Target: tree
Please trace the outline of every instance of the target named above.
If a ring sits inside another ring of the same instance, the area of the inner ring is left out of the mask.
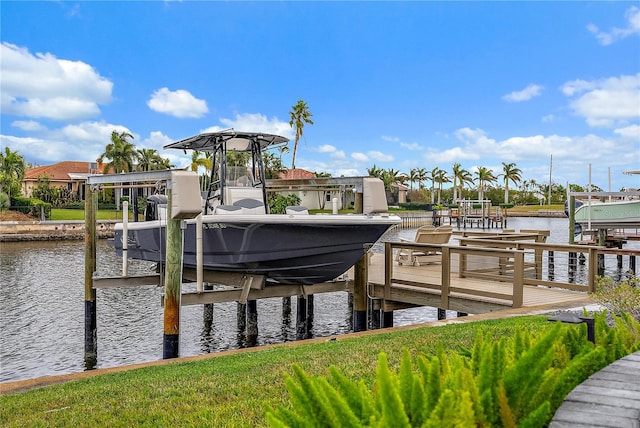
[[[438,167],[436,167],[431,170],[430,175],[426,179],[431,181],[431,204],[435,204],[435,185],[442,170]]]
[[[299,139],[303,136],[303,129],[306,123],[313,125],[314,123],[311,119],[312,113],[309,112],[307,104],[302,100],[298,100],[297,104],[292,107],[292,111],[289,112],[291,119],[289,123],[291,127],[295,127],[295,135],[294,148],[292,158],[292,170],[295,170],[295,161]]]
[[[156,149],[143,149],[136,150],[136,157],[138,161],[138,169],[144,171],[148,171],[162,169],[161,166],[163,163],[163,158],[161,157]]]
[[[464,185],[467,184],[473,183],[473,179],[470,172],[465,169],[464,170],[458,162],[453,165],[453,202],[455,203],[458,198],[463,199],[463,193]],[[459,185],[460,194],[457,193],[458,187]]]
[[[206,154],[203,158],[201,155],[205,153],[198,151],[193,151],[191,158],[191,163],[189,167],[190,170],[197,173],[200,167],[204,167],[206,171],[212,169],[212,163],[211,158],[206,157]]]
[[[0,154],[0,192],[5,192],[5,187],[7,190],[6,192],[11,199],[11,190],[13,186],[20,183],[24,177],[26,170],[26,164],[23,157],[16,151],[12,151],[9,147],[5,147],[5,152]]]
[[[517,168],[515,163],[508,163],[502,162],[503,168],[503,176],[505,188],[504,201],[505,205],[509,203],[509,184],[510,180],[515,186],[521,179],[521,175],[522,171],[518,168]]]
[[[382,175],[384,171],[380,168],[379,168],[374,164],[373,166],[367,169],[367,172],[369,176],[378,178],[382,179]]]
[[[438,184],[438,203],[440,206],[441,200],[441,196],[443,182],[444,183],[450,182],[450,180],[446,173],[446,171],[440,169],[435,177],[435,180]]]
[[[134,161],[136,158],[135,146],[126,139],[130,138],[134,138],[133,135],[125,131],[118,133],[115,129],[111,135],[111,143],[107,144],[105,150],[97,160],[102,163],[106,157],[110,161],[104,164],[104,174],[108,173],[109,169],[113,169],[115,173],[123,172],[129,172],[133,171]]]
[[[476,173],[478,184],[478,198],[481,202],[484,198],[485,184],[495,182],[496,178],[491,170],[483,166],[482,166],[477,169]]]

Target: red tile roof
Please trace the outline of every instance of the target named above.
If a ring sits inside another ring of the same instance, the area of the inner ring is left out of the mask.
[[[36,167],[26,170],[24,180],[36,180],[39,178],[47,177],[52,181],[64,181],[71,180],[70,174],[89,174],[90,172],[97,173],[102,173],[103,164],[98,164],[97,171],[90,171],[90,162],[72,161],[64,161],[52,165]]]
[[[316,178],[316,173],[312,172],[302,169],[296,168],[292,170],[288,169],[282,172],[280,172],[279,177],[281,179],[305,179]]]

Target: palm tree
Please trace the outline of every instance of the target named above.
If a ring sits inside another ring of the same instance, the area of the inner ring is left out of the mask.
[[[521,180],[521,175],[522,171],[518,168],[517,168],[515,163],[508,163],[502,162],[503,168],[503,175],[505,188],[504,203],[507,204],[509,203],[509,180],[515,185]]]
[[[192,151],[191,163],[189,169],[193,172],[197,173],[200,167],[204,167],[206,170],[210,170],[212,166],[211,158],[206,157],[206,154],[204,157],[200,157],[207,152]]]
[[[384,171],[380,168],[379,168],[374,164],[373,166],[367,169],[367,171],[368,175],[372,177],[381,178]]]
[[[476,173],[478,182],[478,198],[481,202],[484,197],[485,184],[493,182],[497,179],[496,178],[491,170],[483,166],[482,166],[477,169]]]
[[[115,129],[111,135],[111,143],[107,144],[104,151],[97,160],[102,163],[105,158],[111,160],[104,164],[103,173],[107,174],[111,168],[115,172],[132,172],[134,168],[134,161],[136,158],[135,146],[126,139],[133,138],[133,135],[125,131],[118,133]],[[120,193],[116,192],[116,209],[119,210],[120,206]]]
[[[409,173],[408,179],[410,184],[410,188],[413,192],[413,184],[417,182],[419,182],[419,172],[418,168],[412,168]]]
[[[104,174],[108,173],[109,169],[113,169],[116,173],[124,171],[125,172],[129,172],[133,171],[134,161],[136,157],[135,146],[126,139],[130,138],[134,138],[133,135],[125,131],[118,133],[115,129],[111,135],[111,142],[106,147],[104,153],[102,153],[98,159],[101,164],[105,158],[110,160],[109,162],[104,164]]]
[[[10,201],[11,195],[11,190],[13,183],[22,181],[26,171],[26,164],[23,157],[16,151],[12,151],[9,147],[5,147],[5,153],[0,153],[0,193],[4,191],[5,187],[8,189],[7,193]]]
[[[291,127],[295,127],[295,139],[292,160],[292,170],[295,170],[295,162],[298,144],[300,137],[302,137],[305,124],[309,124],[313,125],[315,123],[310,119],[313,113],[309,112],[307,104],[302,100],[298,100],[297,104],[292,107],[292,111],[289,112],[291,119],[289,123]]]
[[[279,159],[281,166],[282,164],[282,156],[283,154],[287,154],[291,151],[290,150],[287,145],[282,145],[276,148],[279,152]]]
[[[443,182],[444,183],[450,182],[450,180],[446,173],[446,172],[447,171],[439,169],[437,173],[435,180],[438,184],[438,205],[440,205],[441,201],[441,194]]]
[[[431,181],[431,204],[435,204],[435,184],[437,181],[441,170],[439,167],[435,167],[430,171],[430,175],[426,179]]]
[[[136,155],[138,162],[138,168],[143,171],[148,171],[160,169],[157,165],[163,161],[161,157],[156,149],[147,149],[143,148],[137,150]]]
[[[453,200],[454,204],[458,197],[457,191],[459,185],[460,193],[459,198],[462,199],[463,197],[463,193],[464,185],[468,183],[472,183],[473,181],[472,177],[470,172],[465,169],[464,170],[458,162],[453,165]]]

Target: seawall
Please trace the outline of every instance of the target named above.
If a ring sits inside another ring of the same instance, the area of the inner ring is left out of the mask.
[[[38,241],[75,240],[84,239],[85,223],[82,219],[75,221],[6,221],[0,222],[0,242]],[[114,228],[116,221],[98,221],[96,225],[97,233],[99,238],[109,238],[114,236]]]

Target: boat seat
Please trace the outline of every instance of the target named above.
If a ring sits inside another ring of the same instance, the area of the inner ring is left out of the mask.
[[[287,206],[285,210],[287,215],[308,215],[309,213],[307,208],[303,206]]]
[[[265,206],[262,202],[255,199],[249,198],[245,198],[237,200],[233,204],[233,206],[241,208],[243,214],[266,214]]]
[[[232,205],[216,205],[214,213],[217,214],[223,214],[221,215],[230,214],[243,214],[243,208],[238,206]]]

